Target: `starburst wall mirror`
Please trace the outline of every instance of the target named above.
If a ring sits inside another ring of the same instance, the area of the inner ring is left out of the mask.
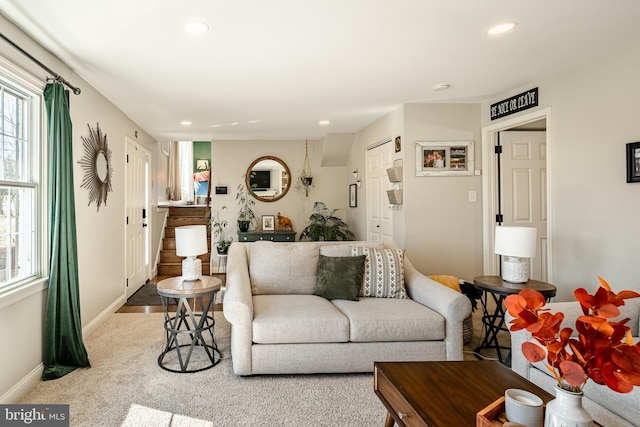
[[[95,130],[88,125],[89,133],[88,137],[82,136],[84,151],[83,157],[78,162],[85,173],[80,187],[89,189],[89,200],[88,205],[95,201],[97,205],[97,212],[103,203],[106,207],[108,192],[112,191],[111,179],[113,172],[111,159],[112,155],[111,151],[108,147],[107,139],[107,135],[102,132],[97,122]]]

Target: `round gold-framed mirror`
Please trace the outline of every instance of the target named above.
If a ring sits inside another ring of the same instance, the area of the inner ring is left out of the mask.
[[[286,163],[278,157],[270,156],[264,156],[257,159],[250,164],[245,175],[245,183],[249,192],[255,199],[265,202],[273,202],[279,200],[286,195],[290,188],[291,182],[291,173]]]

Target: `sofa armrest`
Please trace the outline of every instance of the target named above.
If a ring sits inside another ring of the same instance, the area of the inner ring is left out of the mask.
[[[469,299],[464,295],[429,278],[417,270],[405,255],[405,286],[411,299],[437,312],[445,318],[446,335],[445,340],[447,355],[447,360],[463,360],[463,322],[471,313],[471,305]]]
[[[251,359],[253,308],[253,303],[249,273],[246,243],[233,243],[230,247],[228,256],[226,282],[223,301],[223,312],[225,317],[231,324],[232,329],[231,338],[231,350],[233,357],[233,370],[236,375],[252,375]]]

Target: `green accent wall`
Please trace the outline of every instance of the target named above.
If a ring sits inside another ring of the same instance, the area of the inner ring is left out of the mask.
[[[193,141],[193,157],[194,155],[193,165],[194,171],[198,171],[196,164],[198,160],[203,160],[205,159],[209,161],[210,169],[211,167],[211,141]]]

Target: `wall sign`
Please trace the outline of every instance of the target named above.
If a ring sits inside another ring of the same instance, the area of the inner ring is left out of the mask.
[[[491,121],[503,117],[538,106],[538,87],[527,91],[506,99],[498,102],[491,105],[490,112]]]

